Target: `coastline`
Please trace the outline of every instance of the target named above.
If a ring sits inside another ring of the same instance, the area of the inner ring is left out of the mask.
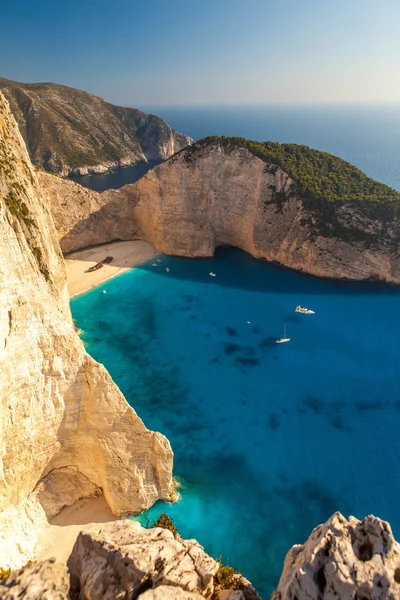
[[[76,251],[68,254],[64,256],[68,285],[68,290],[70,298],[83,293],[99,285],[105,281],[153,258],[158,255],[154,247],[149,243],[142,240],[113,242]],[[113,256],[113,260],[110,264],[106,264],[100,269],[87,274],[85,270],[104,260],[106,256]]]

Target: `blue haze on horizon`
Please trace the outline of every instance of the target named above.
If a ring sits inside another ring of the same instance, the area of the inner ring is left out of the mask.
[[[252,0],[244,4],[241,0],[198,1],[176,0],[142,3],[135,0],[123,0],[113,3],[103,0],[70,0],[69,4],[46,1],[34,3],[24,0],[15,0],[2,6],[2,35],[0,41],[0,76],[24,82],[50,81],[82,89],[100,95],[111,102],[128,106],[265,103],[283,102],[296,103],[375,103],[400,102],[400,81],[398,74],[400,47],[398,32],[400,5],[396,0],[336,0],[335,4],[314,0],[284,0],[278,3],[267,0]]]

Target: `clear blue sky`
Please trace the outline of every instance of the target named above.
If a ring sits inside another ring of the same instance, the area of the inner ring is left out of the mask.
[[[83,89],[100,95],[112,102],[126,106],[212,104],[233,104],[275,102],[400,102],[400,0],[153,0],[70,0],[66,3],[55,0],[10,0],[1,4],[0,76],[24,82],[51,81]]]

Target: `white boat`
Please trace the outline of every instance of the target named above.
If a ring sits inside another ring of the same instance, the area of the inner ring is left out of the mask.
[[[306,308],[300,305],[298,305],[295,310],[295,312],[302,313],[302,314],[306,314],[310,315],[311,314],[315,314],[315,311]]]
[[[208,274],[213,277],[217,276],[216,275],[215,273],[211,272]]]
[[[290,338],[287,338],[286,335],[286,323],[284,326],[284,334],[283,338],[278,338],[276,341],[276,343],[280,343],[278,344],[289,342],[290,340]]]

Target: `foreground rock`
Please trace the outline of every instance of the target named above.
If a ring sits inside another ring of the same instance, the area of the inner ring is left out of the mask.
[[[28,148],[33,163],[54,173],[65,176],[70,173],[95,173],[105,172],[114,167],[131,165],[141,161],[154,160],[164,160],[191,142],[191,138],[172,129],[159,117],[134,109],[115,106],[92,94],[64,86],[50,83],[24,84],[0,78],[0,89],[8,100]]]
[[[293,546],[286,557],[282,575],[277,589],[272,596],[272,600],[394,600],[400,598],[400,544],[395,541],[389,524],[373,516],[369,516],[360,521],[351,516],[348,520],[337,512],[324,524],[315,529],[305,544]]]
[[[74,326],[70,312],[64,265],[50,211],[44,198],[17,127],[4,98],[0,93],[0,421],[0,568],[19,567],[36,556],[37,527],[79,499],[103,493],[110,508],[117,515],[141,511],[160,498],[170,499],[172,491],[172,452],[168,440],[160,434],[148,430],[127,402],[105,369],[87,354]]]
[[[71,182],[61,182],[47,176],[42,176],[42,185],[53,212],[62,250],[68,252],[90,245],[117,240],[144,239],[166,254],[194,257],[212,256],[217,246],[228,245],[240,248],[254,256],[321,277],[360,280],[376,279],[392,283],[400,283],[400,195],[379,183],[371,180],[354,168],[348,180],[360,178],[359,189],[366,187],[366,198],[335,201],[300,196],[299,184],[279,165],[261,159],[246,148],[218,140],[199,142],[151,170],[136,183],[102,193],[91,192],[79,193]],[[388,194],[388,199],[374,200],[367,195],[376,188],[379,193]],[[341,162],[349,168],[349,164],[332,157],[337,163],[335,174],[340,178]],[[307,149],[313,155],[324,154]]]
[[[194,540],[185,541],[167,529],[159,528],[143,529],[139,523],[128,520],[122,520],[111,523],[87,527],[79,535],[66,566],[47,561],[27,567],[11,575],[0,587],[0,599],[13,600],[22,597],[28,600],[62,600],[69,597],[84,600],[129,600],[139,598],[143,600],[199,600],[203,598],[227,600],[260,600],[251,585],[245,579],[243,590],[219,590],[216,578],[220,565],[205,553],[203,548]]]

